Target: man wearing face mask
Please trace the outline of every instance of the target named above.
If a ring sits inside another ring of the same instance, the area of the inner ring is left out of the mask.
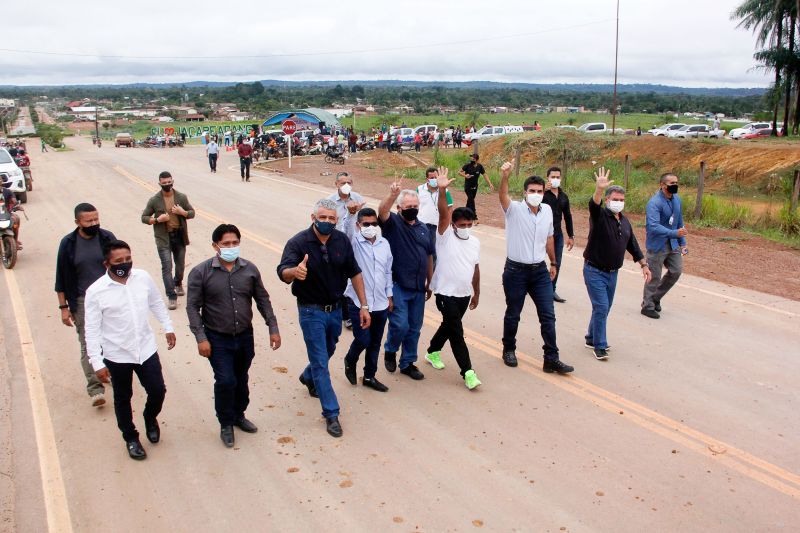
[[[434,250],[433,256],[435,268],[437,258],[435,245],[437,232],[437,228],[440,216],[438,199],[439,195],[438,177],[444,174],[449,170],[442,166],[438,170],[434,167],[429,167],[426,171],[426,183],[422,184],[417,187],[417,193],[419,197],[419,207],[418,220],[426,225],[428,228]],[[452,212],[453,206],[453,201],[449,189],[445,189],[446,205],[448,210]]]
[[[186,195],[173,189],[174,181],[169,171],[162,171],[158,179],[161,190],[150,198],[141,216],[142,223],[153,226],[154,233],[158,254],[161,262],[163,283],[169,303],[168,307],[171,311],[177,308],[177,297],[185,294],[182,284],[184,275],[186,247],[189,243],[187,219],[194,218],[195,212]],[[173,261],[174,263],[174,278],[173,275]]]
[[[562,267],[563,250],[565,243],[561,223],[563,217],[568,237],[566,243],[567,249],[572,250],[574,243],[574,231],[569,199],[566,193],[560,188],[561,182],[561,168],[553,166],[547,170],[547,176],[549,187],[544,194],[543,202],[550,206],[553,214],[555,255],[558,266],[558,270],[553,281],[553,292],[554,302],[565,303],[565,299],[560,297],[556,291],[556,286]]]
[[[438,182],[439,222],[437,228],[436,246],[440,261],[432,277],[431,288],[435,295],[436,305],[442,315],[442,322],[430,342],[425,359],[436,369],[443,369],[445,366],[441,359],[440,353],[446,342],[450,342],[451,349],[460,369],[460,373],[468,389],[472,390],[482,384],[472,367],[468,349],[464,337],[462,319],[468,308],[473,311],[478,305],[480,292],[480,273],[479,266],[480,244],[478,239],[470,233],[475,219],[474,213],[468,207],[460,207],[451,212],[447,205],[445,197],[446,187],[452,182],[448,178],[448,170],[444,168],[439,171]]]
[[[364,281],[350,242],[345,234],[335,229],[337,218],[336,204],[326,198],[317,202],[314,208],[311,227],[297,234],[286,243],[277,272],[281,280],[292,285],[292,293],[297,299],[300,326],[306,346],[309,363],[298,380],[308,388],[309,394],[320,399],[328,433],[334,437],[341,437],[343,433],[339,419],[340,407],[331,383],[328,362],[334,353],[342,328],[342,313],[341,302],[347,280],[351,281],[353,289],[360,304],[358,328],[369,329],[371,322],[370,308],[366,298]]]
[[[252,303],[255,299],[257,308],[268,328],[270,346],[275,351],[281,346],[281,339],[276,318],[258,268],[252,262],[239,257],[241,235],[237,227],[231,224],[221,224],[212,232],[212,247],[217,254],[195,266],[188,276],[187,310],[190,328],[196,339],[200,356],[208,358],[214,373],[214,398],[216,414],[220,425],[220,438],[226,447],[233,447],[235,440],[233,426],[247,433],[256,433],[257,427],[244,416],[249,403],[249,369],[255,355]]]
[[[618,270],[623,266],[625,251],[629,252],[641,267],[645,283],[650,282],[650,273],[629,221],[622,213],[625,203],[625,189],[612,184],[607,171],[602,166],[595,175],[596,183],[595,192],[589,202],[590,226],[587,244],[583,255],[585,260],[583,272],[584,279],[592,306],[592,313],[585,339],[586,346],[592,350],[597,360],[607,360],[609,346],[606,333],[607,320],[613,301],[617,280]],[[601,204],[605,197],[605,207]]]
[[[365,202],[361,195],[353,191],[353,178],[346,172],[341,172],[336,175],[335,184],[338,190],[327,198],[336,203],[337,221],[336,230],[344,231],[345,220],[349,212],[356,213]]]
[[[105,274],[103,247],[115,239],[114,234],[100,227],[98,210],[92,205],[87,203],[79,203],[74,210],[76,229],[62,239],[58,250],[55,283],[62,323],[69,327],[75,327],[80,345],[80,362],[87,382],[86,389],[93,406],[99,407],[105,404],[104,385],[97,377],[87,356],[85,336],[85,294],[87,289],[99,278]]]
[[[105,383],[113,380],[115,415],[130,457],[142,461],[147,455],[141,444],[133,419],[131,406],[132,378],[135,373],[147,394],[143,415],[147,439],[154,444],[160,442],[160,429],[157,418],[161,411],[166,391],[155,336],[148,320],[150,312],[156,317],[165,331],[168,349],[172,349],[176,343],[173,327],[163,301],[150,275],[144,270],[134,269],[130,247],[124,241],[114,240],[104,246],[104,264],[108,271],[86,290],[86,339],[88,356],[98,378]]]
[[[356,260],[361,270],[371,318],[369,329],[353,328],[354,339],[345,358],[345,375],[352,386],[357,384],[356,366],[361,352],[366,350],[364,372],[362,382],[364,386],[380,392],[387,392],[388,388],[376,379],[378,357],[388,315],[393,310],[392,273],[393,259],[389,243],[379,233],[377,213],[371,208],[362,208],[356,215],[348,214],[343,230],[350,239]],[[354,322],[359,323],[361,303],[349,279],[345,295],[347,301],[349,318]]]
[[[657,320],[660,316],[662,299],[678,280],[681,275],[683,266],[683,256],[688,253],[686,238],[688,233],[683,222],[681,201],[678,195],[678,177],[672,173],[664,173],[660,179],[660,189],[649,201],[646,207],[646,253],[648,265],[652,275],[652,280],[644,286],[641,314]],[[668,272],[662,277],[662,267],[667,267]]]
[[[402,179],[391,184],[389,195],[383,199],[379,207],[379,218],[383,235],[390,242],[393,258],[393,293],[394,309],[389,318],[389,329],[384,348],[384,363],[387,371],[394,372],[397,368],[397,353],[402,347],[402,353],[399,364],[400,372],[415,380],[421,380],[425,377],[416,366],[419,337],[423,321],[425,301],[431,296],[430,283],[433,273],[433,245],[427,226],[417,219],[420,203],[418,193],[413,190],[402,190]],[[396,205],[398,213],[390,213],[392,205]]]
[[[515,352],[518,326],[526,295],[530,295],[536,307],[543,341],[544,360],[543,372],[564,374],[572,372],[574,368],[560,361],[556,338],[556,322],[555,318],[552,281],[555,277],[559,266],[555,258],[553,216],[550,207],[542,203],[545,186],[544,180],[538,176],[532,176],[526,179],[523,186],[525,197],[524,201],[512,201],[509,192],[509,176],[514,165],[514,161],[504,163],[501,168],[500,202],[505,214],[507,257],[502,278],[506,301],[503,332],[503,361],[507,366],[516,367],[518,363]]]

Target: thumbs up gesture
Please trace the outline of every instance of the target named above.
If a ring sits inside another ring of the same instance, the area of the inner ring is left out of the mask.
[[[295,270],[295,279],[301,281],[305,280],[307,276],[308,270],[307,266],[308,258],[308,254],[305,254],[303,259],[297,266]]]

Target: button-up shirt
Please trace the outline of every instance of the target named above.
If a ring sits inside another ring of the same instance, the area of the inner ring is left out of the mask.
[[[667,198],[660,189],[648,202],[646,208],[646,250],[657,252],[665,250],[669,244],[669,250],[676,250],[680,247],[686,246],[686,239],[677,235],[678,229],[684,227],[682,213],[681,200],[677,194],[672,195],[672,199]]]
[[[345,220],[345,233],[350,238],[356,260],[361,270],[364,283],[367,302],[371,311],[381,311],[388,308],[388,298],[392,296],[392,269],[393,259],[390,246],[387,240],[381,236],[376,236],[374,243],[363,237],[356,227],[357,215],[349,215]],[[359,300],[352,285],[352,281],[348,280],[347,287],[344,294],[360,307],[363,303]]]
[[[253,316],[252,301],[255,300],[258,311],[263,317],[271,335],[279,333],[276,317],[272,308],[269,295],[263,283],[259,270],[252,262],[238,257],[230,271],[222,265],[217,255],[195,266],[189,274],[186,306],[188,315],[190,328],[198,343],[206,340],[205,328],[222,334],[233,335],[240,334],[251,329]]]
[[[620,212],[618,220],[611,211],[589,199],[590,226],[588,240],[583,256],[589,262],[597,268],[604,270],[617,270],[623,265],[625,251],[630,252],[636,262],[640,261],[643,257],[629,220]]]
[[[175,332],[165,305],[151,277],[146,271],[132,268],[125,284],[113,280],[107,273],[94,282],[86,291],[85,300],[85,334],[87,354],[92,366],[96,370],[104,368],[103,358],[118,363],[141,364],[157,352],[157,343],[148,319],[151,311],[167,333]]]
[[[546,249],[547,239],[554,234],[552,209],[545,203],[539,205],[538,213],[534,213],[525,201],[512,201],[505,213],[507,253],[507,258],[518,263],[529,264],[535,264],[545,261],[547,257]]]
[[[557,197],[550,189],[544,193],[543,202],[550,206],[553,213],[554,236],[562,234],[561,222],[564,221],[567,234],[569,238],[574,238],[573,222],[571,212],[569,199],[567,195],[563,190],[559,190],[559,193]]]
[[[393,257],[393,281],[405,289],[415,291],[424,291],[427,280],[428,268],[428,258],[434,253],[434,246],[427,226],[418,220],[413,224],[408,224],[400,215],[390,212],[388,220],[380,222],[384,237],[389,241]]]
[[[330,195],[327,199],[336,202],[337,220],[336,229],[344,232],[344,219],[350,214],[347,208],[347,204],[352,201],[358,204],[364,202],[363,197],[359,194],[351,191],[347,199],[342,199],[339,194],[338,189],[336,192]]]

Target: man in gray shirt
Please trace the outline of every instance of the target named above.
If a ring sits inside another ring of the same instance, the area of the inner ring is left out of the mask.
[[[241,233],[235,225],[221,224],[212,233],[212,246],[218,254],[194,267],[188,277],[187,311],[191,330],[197,341],[199,354],[209,359],[215,378],[214,393],[216,414],[221,427],[220,437],[226,447],[234,447],[233,425],[248,433],[256,433],[257,427],[244,416],[249,402],[248,371],[255,354],[252,320],[252,300],[268,326],[271,349],[275,350],[280,347],[281,341],[276,318],[258,268],[251,262],[239,257]]]

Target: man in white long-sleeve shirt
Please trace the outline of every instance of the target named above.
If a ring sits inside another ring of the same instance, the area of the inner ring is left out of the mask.
[[[103,248],[104,262],[107,272],[87,289],[85,300],[85,330],[88,358],[99,379],[106,384],[113,379],[115,415],[131,459],[141,460],[147,458],[133,421],[131,405],[132,389],[132,377],[134,372],[147,393],[147,399],[143,414],[147,438],[152,444],[160,441],[160,431],[157,419],[162,407],[166,391],[155,336],[148,320],[150,311],[159,320],[165,332],[169,350],[175,346],[176,338],[166,307],[152,278],[146,271],[133,268],[130,246],[122,240],[112,240]]]

